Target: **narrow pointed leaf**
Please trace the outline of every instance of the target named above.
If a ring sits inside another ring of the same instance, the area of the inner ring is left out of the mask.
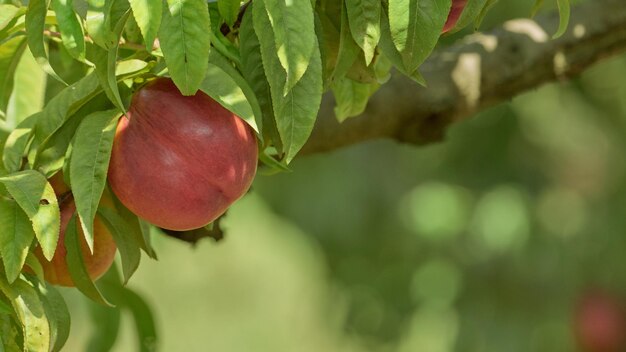
[[[24,351],[48,351],[51,345],[50,330],[50,325],[44,308],[37,292],[31,284],[21,279],[17,280],[11,286],[0,274],[0,289],[11,303],[19,321],[22,327],[23,341],[23,347]]]
[[[35,280],[29,279],[30,282],[36,290],[43,305],[50,327],[50,336],[51,352],[60,351],[65,344],[69,336],[71,320],[67,306],[63,298],[57,290],[52,285],[45,285],[42,280],[38,282]]]
[[[333,83],[332,89],[336,103],[334,110],[337,121],[342,122],[348,118],[359,115],[364,111],[370,96],[378,88],[379,84],[367,84],[356,82],[346,78],[343,78]]]
[[[113,299],[117,306],[123,309],[128,309],[132,315],[134,319],[137,332],[138,342],[138,346],[137,351],[146,352],[154,351],[158,346],[158,336],[155,322],[152,310],[147,302],[138,294],[134,291],[128,288],[123,286],[116,271],[113,267],[101,280],[102,287],[106,294]]]
[[[81,62],[85,62],[85,45],[84,32],[78,16],[74,11],[73,2],[72,0],[52,0],[52,7],[55,12],[57,21],[61,35],[62,43],[72,57]]]
[[[37,258],[33,253],[34,252],[29,252],[26,258],[25,265],[29,267],[35,274],[38,280],[42,281],[43,282],[45,280],[43,267]]]
[[[154,41],[157,35],[160,24],[161,23],[163,2],[160,0],[129,0],[132,10],[133,16],[141,32],[148,51],[152,51]]]
[[[240,5],[241,5],[241,0],[217,0],[218,9],[221,16],[228,25],[232,27],[238,17]]]
[[[106,207],[99,207],[98,213],[110,232],[119,250],[122,261],[122,270],[124,277],[124,283],[125,285],[139,266],[141,256],[139,244],[136,238],[130,235],[132,231],[129,224],[125,222],[123,218],[116,212],[110,208]]]
[[[105,184],[115,130],[120,113],[116,110],[109,110],[96,112],[84,118],[76,132],[70,166],[70,175],[77,212],[81,220],[81,225],[89,248],[93,252],[93,223]]]
[[[275,44],[274,50],[276,51],[280,64],[286,72],[286,79],[284,85],[283,95],[286,95],[298,82],[306,72],[312,56],[312,54],[317,42],[315,34],[314,18],[310,0],[263,0],[259,6],[255,6],[257,12],[264,8],[269,21]]]
[[[117,83],[116,74],[116,63],[120,37],[127,19],[130,14],[130,10],[127,10],[117,23],[113,32],[113,43],[109,48],[105,49],[98,47],[94,48],[95,55],[94,60],[95,67],[95,72],[99,79],[102,87],[107,96],[120,111],[125,112],[126,110],[122,101]]]
[[[48,59],[48,55],[45,46],[43,33],[45,28],[45,21],[50,0],[30,0],[26,14],[25,21],[25,25],[28,41],[28,46],[31,52],[44,71],[62,83],[66,84],[61,77],[60,78],[50,65]]]
[[[44,175],[34,170],[27,170],[0,177],[0,181],[27,215],[31,221],[36,236],[42,248],[43,254],[49,261],[54,254],[59,236],[60,226],[60,212],[58,202],[52,186],[48,183]]]
[[[373,58],[376,47],[380,38],[381,0],[346,0],[347,13],[349,22],[350,30],[354,39],[358,45],[363,51],[365,55],[365,60],[366,66],[370,64]]]
[[[569,25],[570,15],[570,0],[557,0],[558,7],[559,11],[560,21],[559,26],[557,32],[553,35],[553,39],[559,38],[566,32]]]
[[[456,24],[454,28],[447,33],[453,33],[471,24],[479,15],[489,0],[475,0],[473,1],[468,1]]]
[[[66,120],[84,104],[99,93],[101,92],[101,87],[95,74],[89,74],[70,86],[64,89],[47,103],[43,111],[43,116],[37,119],[35,134],[36,141],[40,144],[44,144],[45,140],[61,127]]]
[[[7,109],[7,122],[12,127],[19,125],[24,120],[30,116],[41,111],[44,105],[46,83],[47,81],[47,75],[40,67],[30,52],[30,50],[24,50],[15,71],[13,90]]]
[[[10,284],[16,280],[26,261],[30,246],[35,236],[32,226],[28,217],[15,201],[0,197],[0,254],[2,258],[7,279]]]
[[[95,326],[98,326],[98,329],[93,329],[85,345],[85,350],[92,352],[110,352],[112,349],[117,339],[119,333],[121,318],[121,308],[111,308],[98,304],[89,302],[89,314],[92,321]]]
[[[274,117],[270,89],[265,73],[262,60],[259,40],[254,30],[252,14],[249,8],[245,13],[243,17],[239,32],[241,67],[242,74],[250,85],[256,97],[261,110],[262,118],[262,125],[261,129],[266,141],[270,139],[278,149],[281,149],[281,143]]]
[[[137,293],[127,288],[124,287],[121,305],[129,310],[133,316],[137,333],[139,349],[140,351],[145,352],[154,351],[158,341],[158,337],[155,320],[151,309],[147,302]]]
[[[17,128],[12,131],[7,138],[2,155],[2,159],[4,166],[9,173],[13,173],[19,171],[24,157],[26,153],[26,149],[30,140],[34,132],[33,127],[37,119],[37,115],[32,115],[17,126]]]
[[[227,109],[246,121],[258,134],[261,129],[257,126],[262,124],[262,114],[254,93],[243,77],[239,73],[223,56],[216,51],[212,51],[210,55],[208,68],[205,78],[200,87],[202,91],[214,99]]]
[[[7,27],[12,20],[21,13],[23,13],[23,9],[20,8],[11,4],[0,4],[0,31]]]
[[[129,231],[125,236],[133,236],[147,255],[153,259],[157,259],[156,254],[151,244],[150,224],[142,220],[125,207],[114,194],[110,193],[115,203],[115,210],[116,208],[120,217],[130,226]]]
[[[202,0],[167,0],[167,5],[164,9],[159,34],[161,48],[171,77],[183,95],[191,95],[195,94],[204,78],[206,72],[210,48],[210,39],[207,33],[210,29],[210,19],[206,2]]]
[[[14,84],[14,74],[23,52],[26,47],[26,37],[22,36],[17,36],[4,42],[0,46],[0,111],[6,111],[10,96],[12,92]]]
[[[107,299],[103,296],[98,288],[91,279],[85,265],[80,248],[80,242],[76,216],[73,216],[70,220],[67,227],[65,235],[65,244],[67,252],[66,260],[68,269],[72,279],[78,289],[89,298],[98,303],[109,306],[112,306]]]
[[[414,72],[430,54],[437,43],[449,13],[451,5],[451,0],[430,0],[426,1],[412,0],[396,0],[389,3],[389,28],[395,48],[399,51],[402,58],[403,65],[406,72]]]
[[[340,39],[336,62],[334,70],[331,77],[331,81],[342,78],[348,71],[358,56],[359,52],[359,47],[351,35],[346,7],[345,4],[342,8],[340,32]]]
[[[110,101],[102,94],[99,95],[90,100],[88,104],[83,105],[77,112],[73,114],[56,130],[41,144],[37,147],[37,156],[32,168],[38,170],[48,176],[53,175],[58,170],[64,167],[68,168],[67,155],[79,124],[83,121],[85,117],[96,111],[102,111],[110,108]],[[67,172],[66,177],[69,177]]]
[[[312,130],[321,101],[322,89],[322,71],[320,54],[316,44],[310,62],[309,67],[300,81],[284,96],[283,83],[286,78],[286,73],[282,66],[275,50],[273,50],[274,40],[269,17],[262,7],[263,2],[253,3],[253,16],[255,32],[259,35],[260,45],[265,73],[269,81],[273,107],[277,126],[283,145],[283,149],[285,153],[285,159],[287,163],[291,161],[307,140]]]

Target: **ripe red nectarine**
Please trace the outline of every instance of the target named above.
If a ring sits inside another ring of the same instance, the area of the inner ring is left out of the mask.
[[[219,103],[200,91],[193,96],[183,96],[169,78],[159,78],[147,84],[134,95],[126,117],[122,117],[118,124],[114,141],[108,175],[108,179],[113,191],[124,205],[135,214],[153,224],[166,229],[180,231],[202,227],[213,221],[248,190],[255,176],[258,156],[257,141],[252,128],[241,119],[223,107]]]
[[[69,188],[63,181],[62,173],[58,173],[49,180],[59,199],[59,203],[61,214],[61,223],[59,237],[55,253],[51,261],[49,261],[44,257],[41,247],[37,247],[34,252],[43,268],[45,280],[51,284],[71,287],[75,286],[74,282],[71,277],[66,260],[67,251],[65,245],[65,233],[69,222],[71,218],[76,212],[75,204],[71,193],[69,193]],[[85,266],[92,280],[95,280],[102,276],[111,266],[113,262],[117,248],[113,238],[106,226],[96,217],[94,223],[94,251],[92,255],[84,236],[82,229],[78,225],[81,252]],[[113,203],[109,195],[104,193],[101,202],[104,206],[113,207]]]

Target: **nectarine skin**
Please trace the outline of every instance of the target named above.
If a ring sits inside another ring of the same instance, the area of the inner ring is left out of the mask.
[[[37,247],[34,252],[43,267],[45,280],[50,284],[71,287],[76,286],[70,275],[66,261],[67,250],[64,243],[65,239],[65,234],[69,221],[76,211],[75,204],[71,196],[61,204],[61,224],[59,238],[55,253],[51,261],[47,261],[43,255],[41,247]],[[106,226],[96,217],[94,224],[94,254],[91,253],[83,234],[82,229],[79,228],[80,249],[87,270],[92,280],[96,280],[104,274],[111,266],[113,262],[117,248],[111,234]]]
[[[453,0],[452,3],[451,9],[448,16],[447,20],[441,33],[445,33],[451,30],[455,26],[459,19],[466,5],[468,0]]]
[[[111,156],[108,179],[113,191],[124,205],[135,214],[153,224],[166,229],[180,231],[198,228],[206,225],[224,213],[231,204],[246,193],[252,182],[256,172],[258,154],[257,141],[253,130],[241,119],[200,91],[193,96],[183,96],[169,78],[159,78],[147,84],[134,95],[126,117],[122,117],[118,123]]]

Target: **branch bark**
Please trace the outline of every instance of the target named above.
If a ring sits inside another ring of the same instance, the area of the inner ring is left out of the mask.
[[[441,140],[449,125],[496,104],[503,102],[525,91],[548,82],[563,80],[580,73],[602,59],[626,51],[626,0],[591,0],[572,9],[572,14],[567,34],[553,41],[549,35],[555,32],[559,21],[558,14],[554,13],[538,16],[535,20],[523,19],[510,21],[495,30],[470,35],[452,46],[438,50],[423,64],[420,70],[428,83],[428,88],[423,88],[404,76],[395,75],[371,98],[365,111],[362,115],[338,123],[333,113],[334,101],[331,95],[325,95],[313,133],[301,152],[302,155],[327,151],[373,139],[388,138],[419,145]]]

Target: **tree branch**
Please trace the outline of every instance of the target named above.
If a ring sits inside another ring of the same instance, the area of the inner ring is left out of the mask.
[[[509,21],[493,31],[473,34],[449,47],[438,50],[423,64],[420,70],[428,83],[428,88],[421,87],[406,77],[396,75],[371,98],[365,112],[340,124],[336,120],[333,111],[334,101],[331,95],[325,96],[311,137],[301,152],[302,155],[327,151],[373,139],[390,138],[406,143],[423,144],[441,140],[448,125],[545,83],[568,78],[579,73],[602,59],[626,51],[626,0],[593,0],[574,7],[568,32],[559,39],[552,40],[549,35],[555,32],[559,21],[558,14],[552,13],[540,16],[534,20],[526,19]]]

